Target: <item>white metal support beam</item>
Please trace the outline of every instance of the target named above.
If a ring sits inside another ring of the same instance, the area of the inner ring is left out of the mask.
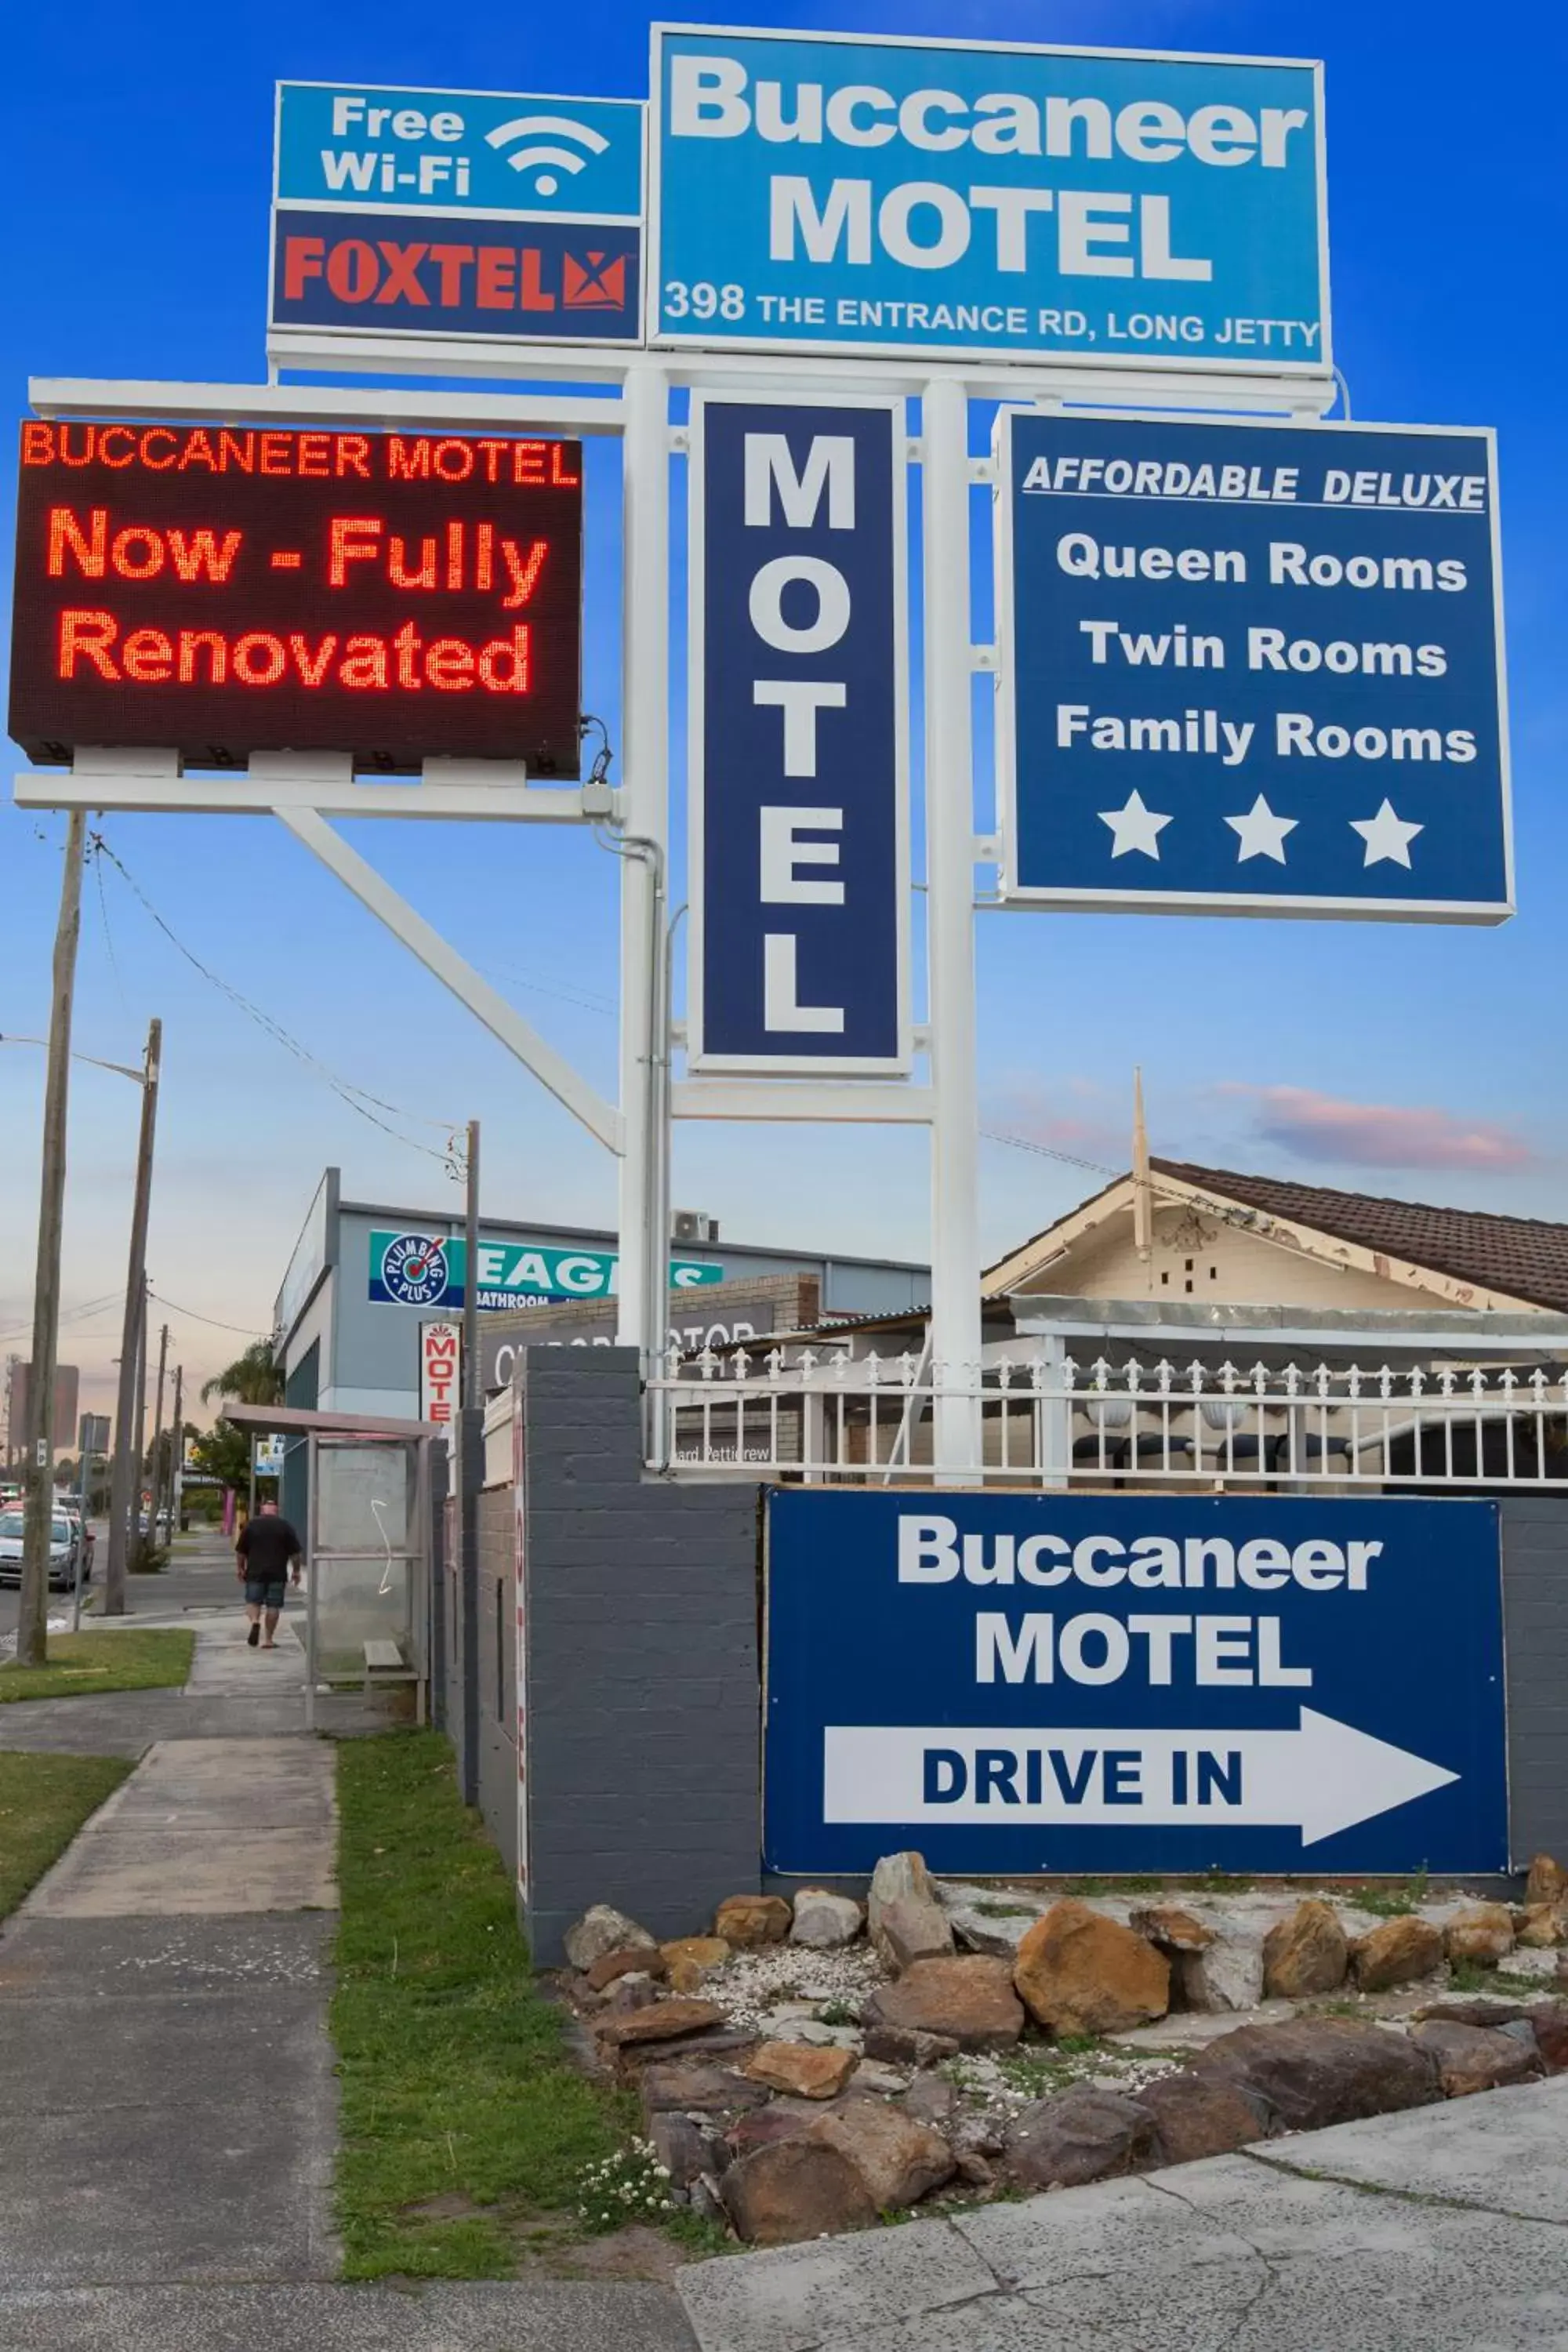
[[[588,1086],[562,1056],[409,906],[315,810],[279,805],[274,812],[281,824],[352,891],[570,1112],[605,1146],[616,1154],[624,1150],[622,1115]]]
[[[664,1082],[669,1052],[666,1036],[653,1051],[653,1025],[663,999],[665,945],[659,919],[668,875],[668,772],[669,663],[669,495],[668,388],[664,368],[650,361],[629,373],[624,395],[623,730],[628,775],[620,798],[624,837],[653,845],[641,855],[623,854],[620,877],[620,1097],[626,1133],[620,1173],[617,1341],[640,1349],[647,1370],[657,1370],[666,1331],[668,1239],[665,1174],[668,1143]]]
[[[208,420],[225,424],[261,423],[395,425],[437,430],[493,425],[513,432],[532,429],[565,435],[618,435],[622,426],[621,403],[614,396],[576,396],[532,391],[490,394],[334,386],[289,386],[73,378],[32,378],[29,386],[30,405],[40,417],[120,415],[150,419]]]
[[[973,914],[974,835],[971,686],[968,407],[963,382],[932,379],[922,393],[926,813],[929,999],[935,1112],[931,1131],[931,1350],[936,1381],[953,1393],[939,1395],[935,1412],[936,1460],[980,1472],[982,1426],[978,1396],[962,1392],[977,1380],[982,1349],[978,1194],[978,1125]]]
[[[849,1080],[795,1083],[774,1079],[677,1080],[672,1087],[671,1114],[675,1118],[760,1121],[855,1122],[925,1124],[933,1118],[934,1097],[931,1088],[911,1083]]]

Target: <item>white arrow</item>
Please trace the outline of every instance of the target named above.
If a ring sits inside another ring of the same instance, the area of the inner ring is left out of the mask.
[[[1054,1728],[1015,1726],[991,1729],[889,1727],[827,1727],[825,1731],[824,1822],[830,1823],[957,1823],[1002,1827],[1036,1823],[1105,1827],[1297,1826],[1306,1846],[1449,1784],[1458,1774],[1303,1706],[1296,1729],[1232,1731]]]

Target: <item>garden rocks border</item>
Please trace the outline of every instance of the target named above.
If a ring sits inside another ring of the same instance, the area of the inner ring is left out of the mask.
[[[1559,1999],[1545,1982],[1568,1958],[1568,1872],[1538,1856],[1522,1907],[1452,1894],[1233,1889],[1082,1886],[1073,1893],[942,1884],[907,1853],[879,1863],[866,1909],[826,1890],[729,1899],[705,1933],[658,1945],[636,1923],[600,1906],[569,1939],[586,1960],[562,1980],[597,2065],[639,2093],[648,2139],[675,2200],[754,2244],[776,2244],[859,2226],[921,2201],[1061,2187],[1235,2151],[1282,2131],[1307,2130],[1568,2072],[1568,1979]],[[1444,1999],[1495,1981],[1501,1998]]]

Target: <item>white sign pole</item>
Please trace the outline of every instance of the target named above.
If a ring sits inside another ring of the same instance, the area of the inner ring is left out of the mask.
[[[982,1348],[978,1203],[978,1129],[973,917],[973,819],[967,388],[958,380],[929,380],[922,394],[926,856],[931,1055],[935,1104],[931,1132],[931,1346],[934,1386],[978,1389]],[[964,1484],[962,1473],[981,1464],[981,1421],[978,1396],[939,1394],[934,1410],[935,1459]]]
[[[622,837],[655,845],[657,857],[623,855],[621,866],[621,989],[620,1094],[624,1142],[619,1171],[619,1246],[617,1342],[641,1349],[645,1374],[655,1371],[663,1343],[668,1234],[652,1231],[661,1192],[660,1141],[654,1126],[659,1093],[649,1057],[650,1022],[665,947],[655,924],[668,858],[668,741],[670,455],[667,372],[657,363],[636,362],[628,367],[624,388],[623,720]]]

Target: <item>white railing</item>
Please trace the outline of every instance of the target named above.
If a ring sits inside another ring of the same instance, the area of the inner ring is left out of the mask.
[[[679,1475],[784,1475],[810,1482],[868,1485],[973,1480],[1020,1486],[1182,1483],[1206,1487],[1327,1484],[1383,1487],[1568,1485],[1568,1378],[1535,1370],[1436,1366],[1370,1370],[1354,1364],[1089,1363],[1047,1353],[960,1370],[913,1356],[857,1356],[831,1346],[671,1359],[647,1391],[656,1440],[649,1455]]]

